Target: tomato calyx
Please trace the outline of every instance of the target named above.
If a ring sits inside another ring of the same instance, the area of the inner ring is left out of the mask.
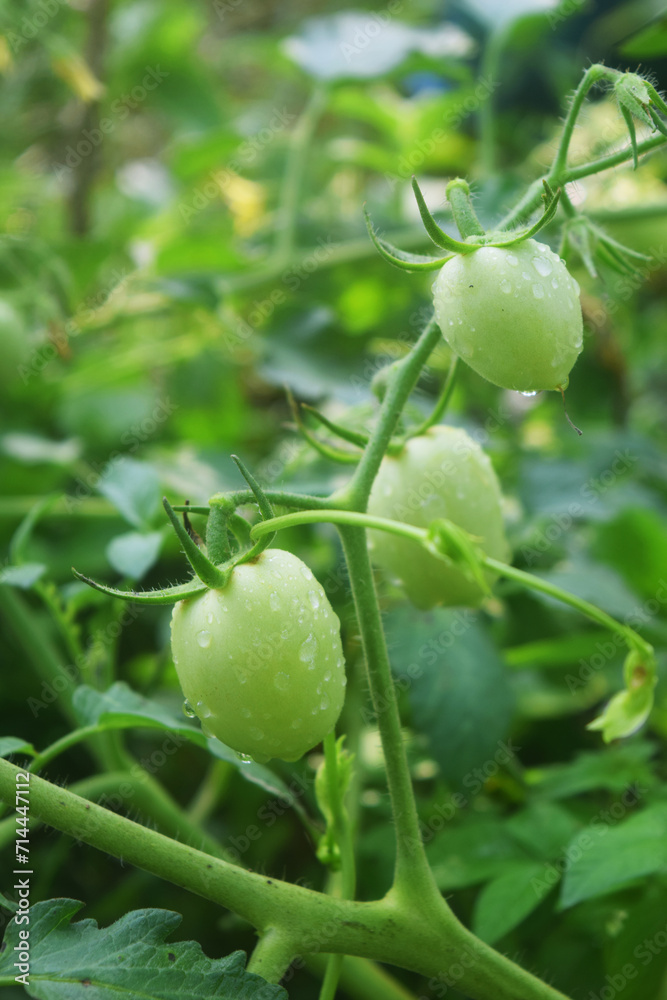
[[[273,540],[276,532],[264,534],[256,543],[250,539],[250,524],[236,512],[236,504],[222,493],[211,498],[208,507],[191,506],[187,503],[177,509],[184,515],[182,522],[166,497],[162,497],[164,509],[194,573],[193,579],[184,584],[143,592],[125,591],[100,583],[72,568],[75,577],[89,586],[109,596],[137,604],[166,605],[199,596],[209,590],[223,590],[227,585],[235,568],[243,563],[255,561]],[[238,457],[232,457],[251,490],[258,506],[262,521],[274,518],[273,508],[260,486]],[[189,517],[190,512],[207,514],[206,543],[191,528]]]
[[[447,185],[447,195],[462,239],[456,239],[443,231],[430,213],[418,183],[413,176],[412,186],[423,223],[428,234],[436,246],[449,252],[446,257],[437,257],[409,253],[396,248],[377,233],[368,212],[364,209],[366,223],[370,238],[381,255],[395,266],[405,270],[436,270],[441,268],[457,254],[463,256],[473,253],[481,247],[511,247],[530,239],[553,220],[559,204],[560,189],[554,191],[547,181],[543,180],[544,192],[542,197],[544,206],[542,215],[533,225],[512,231],[484,231],[472,208],[469,187],[463,179],[457,177]]]

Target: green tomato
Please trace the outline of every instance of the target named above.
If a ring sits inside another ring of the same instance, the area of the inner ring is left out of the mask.
[[[435,520],[445,518],[481,539],[482,547],[488,556],[507,561],[509,552],[504,533],[499,483],[488,457],[481,448],[463,429],[437,425],[423,435],[409,440],[400,455],[384,457],[373,487],[368,506],[370,514],[425,528]],[[449,566],[412,541],[386,532],[369,531],[373,561],[399,580],[413,604],[424,610],[439,604],[477,606],[485,596],[478,584],[468,579],[458,568]]]
[[[175,666],[185,698],[207,732],[240,753],[262,762],[274,757],[294,762],[324,738],[334,727],[343,705],[346,680],[338,619],[332,609],[324,591],[307,566],[295,556],[283,550],[267,549],[255,561],[237,566],[224,589],[206,591],[203,595],[175,604],[172,616],[171,641]]]
[[[433,286],[436,319],[451,350],[487,380],[503,388],[529,393],[567,387],[569,374],[583,346],[583,324],[578,285],[561,260],[546,246],[531,239],[510,248],[482,247],[469,254],[455,256],[443,266]]]

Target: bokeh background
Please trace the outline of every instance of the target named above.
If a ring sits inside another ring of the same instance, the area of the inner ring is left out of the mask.
[[[315,455],[294,431],[285,388],[352,427],[368,429],[376,408],[370,384],[377,370],[405,352],[428,316],[431,277],[395,271],[374,252],[363,225],[364,202],[381,230],[403,249],[429,249],[409,186],[413,172],[445,228],[445,185],[456,174],[470,179],[479,216],[490,227],[550,161],[566,99],[592,60],[643,71],[667,85],[667,15],[662,2],[398,0],[360,5],[252,0],[4,0],[0,8],[0,284],[0,387],[2,392],[0,533],[4,547],[0,608],[3,624],[0,731],[45,746],[67,731],[66,694],[45,695],[45,660],[63,670],[75,657],[66,637],[76,622],[88,681],[103,688],[115,677],[177,711],[181,700],[168,649],[169,611],[149,608],[134,617],[73,581],[70,566],[119,586],[147,588],[186,578],[176,538],[165,530],[160,497],[196,503],[241,484],[229,453],[238,452],[263,483],[317,491],[334,488],[349,472]],[[608,636],[551,601],[502,586],[463,640],[448,644],[456,613],[415,614],[389,580],[380,580],[396,674],[422,655],[423,677],[401,695],[415,781],[437,879],[465,921],[562,987],[586,996],[629,960],[639,973],[621,995],[665,1000],[667,948],[642,965],[632,950],[665,926],[665,860],[652,842],[642,849],[654,862],[624,869],[574,906],[554,882],[531,907],[530,882],[631,785],[643,790],[612,827],[620,832],[635,806],[663,808],[667,703],[662,680],[650,728],[622,745],[606,748],[584,726],[621,682],[622,652],[603,648]],[[626,166],[577,184],[576,198],[612,235],[654,258],[637,276],[589,275],[574,257],[586,319],[585,349],[566,392],[569,414],[585,433],[573,434],[557,393],[528,398],[499,390],[463,367],[448,418],[471,431],[489,452],[503,484],[516,565],[542,573],[622,619],[635,615],[645,635],[659,646],[667,634],[666,427],[667,156],[658,152],[634,171]],[[230,915],[49,831],[35,833],[40,898],[64,894],[86,900],[86,915],[108,923],[130,908],[161,905],[184,913],[182,937],[198,939],[210,956],[252,946],[252,931]],[[358,758],[360,894],[368,899],[386,890],[391,871],[391,830],[380,757],[360,667],[358,641],[335,532],[318,525],[280,536],[315,570],[342,619],[352,680],[345,721]],[[267,797],[236,765],[213,765],[193,746],[160,763],[157,777],[184,808],[203,779],[212,800],[195,806],[226,847],[241,841]],[[325,879],[308,832],[293,809],[284,808],[241,853],[250,866],[320,887]],[[579,159],[624,140],[624,124],[608,95],[599,90],[587,105],[572,148]],[[428,413],[451,360],[443,343],[409,404],[412,418]],[[82,746],[59,759],[48,775],[63,782],[82,781],[95,767]],[[275,767],[286,782],[303,775],[305,809],[313,815],[312,776],[317,754],[293,767]],[[144,767],[160,742],[140,730],[126,741]],[[457,790],[466,796],[445,837],[438,837],[443,806]],[[316,983],[304,972],[290,984],[290,997],[313,997]],[[118,807],[135,818],[154,823],[136,799]],[[500,739],[521,748],[493,767]],[[515,897],[523,909],[509,929],[501,919]],[[431,642],[436,653],[432,669],[420,651]],[[545,236],[557,248],[557,226]]]

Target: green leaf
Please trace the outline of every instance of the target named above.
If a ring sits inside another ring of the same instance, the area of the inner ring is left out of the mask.
[[[560,905],[563,910],[585,900],[610,893],[639,879],[665,869],[667,865],[667,803],[653,805],[623,821],[617,820],[612,809],[607,813],[603,810],[585,832],[577,834],[565,854],[570,860],[562,885]],[[621,799],[619,805],[626,811]]]
[[[576,818],[565,808],[545,800],[536,800],[506,820],[506,828],[516,839],[532,858],[548,860],[560,854],[580,826]]]
[[[173,604],[179,600],[203,594],[207,588],[198,578],[194,578],[184,584],[166,588],[143,592],[123,591],[95,581],[83,575],[73,568],[72,571],[77,579],[98,591],[112,597],[124,600],[132,603],[158,605]]]
[[[366,225],[371,240],[378,251],[388,262],[403,270],[425,270],[429,271],[441,268],[453,255],[449,254],[442,258],[437,258],[427,255],[416,254],[400,250],[378,235],[375,230],[368,212],[364,210]]]
[[[160,510],[161,502],[160,482],[157,474],[151,465],[128,457],[119,457],[107,465],[101,474],[97,486],[98,491],[108,499],[132,526],[141,530],[150,528]]]
[[[32,744],[18,737],[7,736],[0,738],[0,757],[4,758],[14,754],[26,754],[35,757],[36,751]]]
[[[214,737],[208,737],[184,718],[175,715],[163,706],[140,695],[123,682],[117,682],[104,693],[85,685],[79,686],[73,694],[72,705],[82,725],[99,725],[107,729],[129,728],[134,726],[168,730],[174,736],[206,750],[215,757],[232,764],[247,781],[260,787],[270,794],[286,800],[303,816],[303,809],[298,799],[303,793],[302,785],[295,791],[293,781],[289,786],[265,766],[252,762],[242,761],[235,752]]]
[[[475,614],[467,609],[456,611],[440,609],[421,615],[408,608],[394,610],[387,624],[391,661],[395,674],[406,679],[415,728],[429,737],[430,751],[440,766],[444,779],[458,784],[465,778],[482,785],[474,773],[487,765],[496,772],[507,753],[502,742],[507,736],[512,714],[513,698],[507,674],[494,646]]]
[[[46,571],[46,565],[39,563],[25,563],[15,566],[5,566],[0,573],[0,583],[24,589],[30,589],[43,575]]]
[[[620,794],[630,785],[636,784],[649,788],[655,784],[656,779],[649,762],[656,750],[652,744],[642,741],[633,741],[592,752],[581,753],[570,763],[532,769],[525,772],[525,779],[531,785],[535,786],[540,795],[555,799],[570,797],[594,790],[603,790]]]
[[[166,910],[148,909],[131,911],[106,928],[99,928],[96,921],[88,919],[71,922],[83,904],[75,900],[65,898],[37,902],[31,906],[29,980],[25,988],[28,995],[39,1000],[109,1000],[121,996],[146,1000],[211,1000],[216,997],[222,1000],[287,1000],[287,991],[245,971],[245,954],[238,951],[219,959],[208,959],[197,942],[188,941],[166,944],[165,939],[175,931],[182,919],[180,914]],[[8,927],[0,960],[0,975],[13,978],[22,971],[14,966],[20,929],[13,920]]]
[[[544,882],[545,869],[544,864],[529,861],[516,861],[507,866],[507,870],[501,875],[489,882],[481,891],[477,898],[473,915],[472,928],[475,934],[489,944],[493,944],[518,925],[531,913],[535,910],[555,884],[544,883],[547,891],[540,891],[536,881]]]
[[[117,536],[107,545],[106,554],[111,565],[120,575],[136,580],[141,579],[155,563],[159,556],[163,540],[163,536],[161,532],[156,531],[147,533],[129,532]]]
[[[524,850],[510,834],[501,820],[494,816],[466,815],[462,822],[455,825],[451,818],[457,815],[457,799],[444,803],[430,815],[425,815],[422,819],[423,838],[427,845],[427,854],[438,886],[443,892],[474,885],[502,875],[510,862],[531,861]]]

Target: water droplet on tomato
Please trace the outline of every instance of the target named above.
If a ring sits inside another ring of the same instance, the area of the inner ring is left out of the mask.
[[[247,707],[243,707],[241,710],[241,716],[247,719],[251,718],[252,713],[251,712]]]
[[[518,265],[518,258],[512,253],[506,253],[505,259],[507,263],[514,267]]]
[[[551,262],[547,257],[539,256],[535,256],[532,260],[533,265],[538,274],[544,277],[548,276],[553,271],[553,266]]]
[[[312,632],[304,641],[301,645],[299,652],[299,657],[300,661],[309,665],[309,669],[314,669],[314,660],[317,649],[317,642]]]
[[[186,717],[191,718],[196,717],[196,713],[187,699],[183,703],[182,710]]]
[[[504,278],[499,285],[500,290],[504,293],[507,294],[511,293],[513,287],[510,281]]]
[[[253,759],[250,755],[239,752],[238,751],[234,751],[236,758],[243,763],[252,763]]]
[[[313,575],[310,569],[305,564],[300,567],[302,574],[307,581],[313,579]]]
[[[289,688],[290,679],[289,675],[283,672],[278,672],[274,675],[273,682],[274,686],[277,690],[281,691],[285,691]]]
[[[281,603],[280,598],[277,592],[271,592],[269,599],[269,606],[272,611],[276,611],[280,610]]]
[[[210,708],[201,700],[197,702],[196,710],[196,714],[200,719],[200,720],[212,717],[212,712]]]
[[[248,734],[253,740],[257,740],[259,741],[263,740],[265,736],[264,731],[257,727],[252,726],[248,728]]]
[[[559,286],[558,280],[554,277],[551,282],[552,288],[557,289]]]
[[[329,708],[330,702],[328,697],[325,693],[322,698],[320,702],[320,710],[323,711],[327,710]]]
[[[533,390],[535,391],[521,391],[520,394],[525,397],[533,397],[537,395],[538,390]]]
[[[207,630],[200,630],[196,636],[197,644],[202,648],[209,648],[211,644],[212,638],[211,633]]]
[[[302,719],[300,718],[296,718],[292,720],[291,727],[293,729],[297,729],[301,728],[302,724]]]
[[[316,591],[312,590],[308,592],[308,597],[312,606],[314,610],[318,609],[320,605],[320,600],[319,596]]]
[[[539,283],[535,283],[532,287],[534,297],[540,299],[544,297],[545,291],[543,285]]]

